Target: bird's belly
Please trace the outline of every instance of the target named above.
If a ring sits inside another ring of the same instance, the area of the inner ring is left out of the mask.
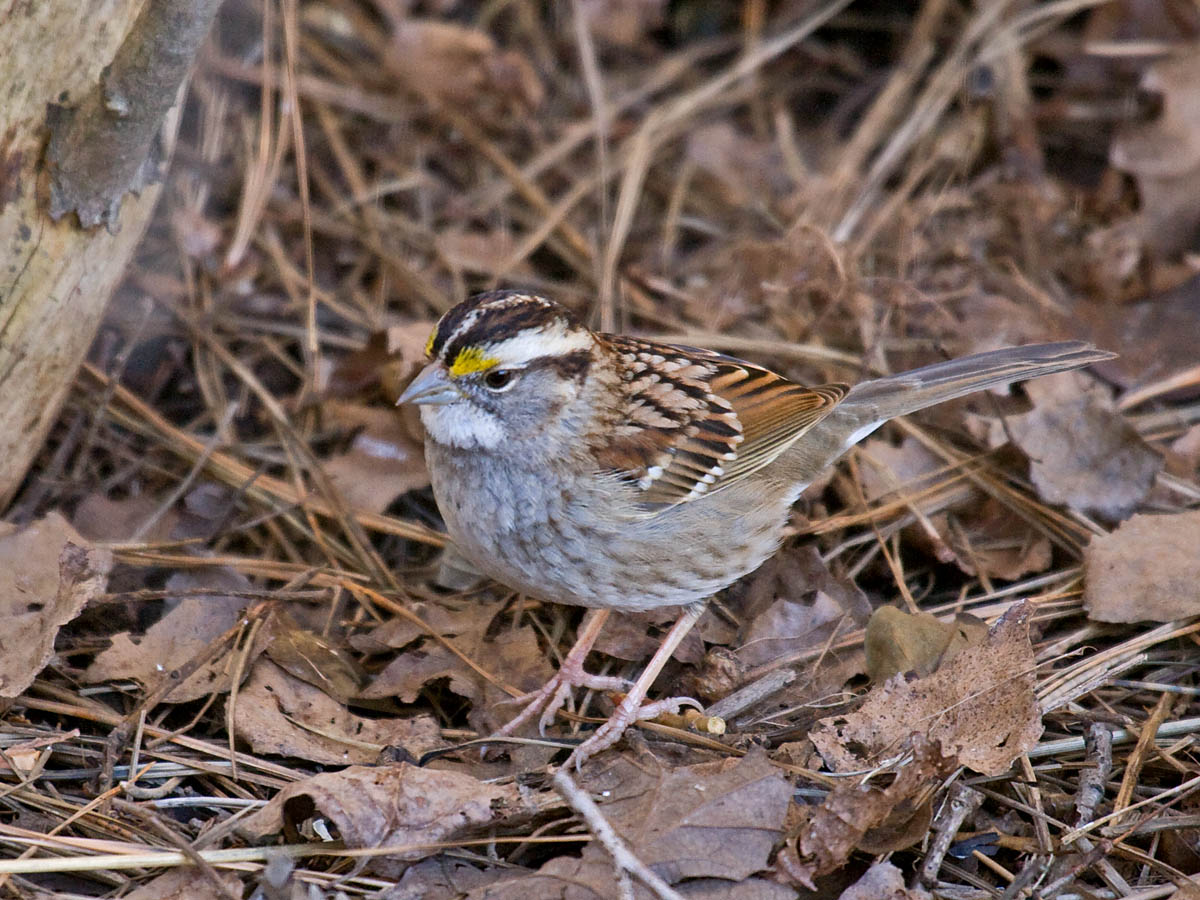
[[[787,511],[786,502],[747,501],[745,509],[727,508],[737,497],[724,498],[720,512],[700,508],[727,493],[677,506],[649,518],[620,515],[610,490],[558,480],[551,475],[536,479],[511,474],[494,465],[475,466],[460,459],[439,460],[430,466],[434,491],[449,532],[461,552],[485,574],[518,591],[552,602],[635,611],[679,605],[708,597],[759,566],[777,549]]]

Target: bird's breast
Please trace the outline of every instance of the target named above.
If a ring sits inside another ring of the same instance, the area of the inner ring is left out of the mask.
[[[449,533],[462,553],[485,574],[518,591],[552,602],[635,611],[683,604],[708,597],[758,566],[777,549],[788,510],[785,501],[760,497],[745,489],[725,491],[648,516],[637,511],[635,489],[599,475],[576,476],[551,469],[527,470],[499,456],[465,453],[430,442],[426,452],[434,491]]]

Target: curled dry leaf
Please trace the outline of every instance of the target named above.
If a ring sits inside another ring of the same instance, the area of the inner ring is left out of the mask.
[[[374,763],[384,746],[401,747],[415,758],[443,744],[437,724],[430,715],[407,718],[367,718],[354,715],[347,707],[324,692],[294,677],[266,659],[258,659],[247,682],[238,694],[234,711],[234,728],[239,737],[248,742],[256,753],[269,753],[333,765]]]
[[[868,673],[873,682],[881,682],[898,673],[913,672],[919,675],[927,675],[955,657],[961,650],[983,641],[987,633],[986,623],[976,617],[960,612],[953,621],[945,622],[928,613],[913,614],[895,607],[885,606],[876,610],[868,623],[865,636],[865,645]]]
[[[1200,333],[1200,275],[1194,275],[1164,290],[1126,302],[1101,303],[1080,298],[1074,302],[1071,336],[1089,339],[1099,347],[1119,348],[1120,356],[1097,365],[1095,369],[1102,377],[1124,390],[1134,390],[1159,383],[1195,366],[1197,362],[1195,335]],[[1197,396],[1197,385],[1184,385],[1167,395],[1171,399]]]
[[[340,771],[316,775],[287,786],[259,811],[245,820],[237,831],[245,838],[260,841],[285,829],[296,829],[307,819],[319,815],[331,822],[348,848],[396,847],[397,851],[372,863],[374,870],[398,875],[408,864],[438,851],[429,845],[472,835],[499,823],[504,817],[535,811],[539,798],[512,783],[501,785],[485,783],[462,773],[415,767],[403,763],[392,766],[351,766]]]
[[[246,578],[232,569],[212,568],[171,575],[165,587],[174,595],[168,602],[168,612],[140,637],[125,631],[114,636],[110,647],[99,654],[84,673],[83,680],[90,683],[133,678],[145,687],[154,686],[168,673],[184,665],[212,641],[235,625],[247,604],[246,600],[232,593],[195,595],[187,593],[195,589],[246,591],[251,587]],[[231,683],[225,653],[201,667],[173,688],[165,701],[175,703],[189,702],[212,693],[228,691]]]
[[[1113,521],[1129,517],[1148,494],[1163,464],[1162,458],[1113,407],[1106,390],[1084,375],[1068,373],[1030,381],[1024,388],[1035,404],[1033,410],[1025,414],[1006,418],[1006,431],[996,431],[999,441],[1008,434],[1030,459],[1031,480],[1044,500]]]
[[[911,735],[923,735],[939,743],[946,753],[957,756],[959,763],[985,775],[1001,775],[1019,755],[1033,747],[1043,731],[1035,690],[1035,662],[1029,631],[1033,604],[1023,602],[1013,605],[990,630],[985,641],[964,650],[931,675],[909,681],[898,675],[872,689],[856,712],[824,719],[809,735],[828,766],[838,773],[869,769],[895,754]]]
[[[856,782],[844,782],[835,787],[819,806],[799,808],[794,816],[795,832],[777,858],[776,867],[780,873],[814,891],[813,879],[841,868],[854,850],[859,848],[872,830],[891,824],[894,833],[904,833],[894,825],[918,816],[928,825],[928,806],[932,788],[957,765],[953,756],[944,756],[937,743],[918,735],[909,738],[905,762],[899,768],[891,785],[882,788]],[[911,843],[921,839],[926,829],[920,829],[920,833],[911,835]],[[890,848],[898,849],[909,844],[899,843]]]
[[[0,523],[0,615],[5,623],[0,642],[0,697],[16,697],[24,691],[53,656],[54,640],[60,628],[75,618],[89,601],[104,591],[112,564],[111,552],[91,548],[60,514],[52,513],[45,518],[21,528],[7,523]]]
[[[1112,534],[1093,538],[1085,550],[1085,578],[1084,605],[1090,618],[1097,621],[1123,623],[1146,621],[1164,622],[1200,614],[1200,509],[1171,515],[1137,515],[1123,523]]]
[[[689,134],[686,151],[688,159],[715,181],[724,192],[729,205],[736,208],[762,207],[770,197],[783,195],[792,185],[776,144],[741,133],[728,121],[721,121],[700,128]]]

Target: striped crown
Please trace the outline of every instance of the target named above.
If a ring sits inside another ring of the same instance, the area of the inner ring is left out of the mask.
[[[431,333],[425,348],[428,356],[441,361],[453,377],[464,376],[498,367],[520,367],[542,358],[568,357],[590,352],[594,337],[570,311],[558,304],[536,295],[518,291],[492,291],[469,298],[445,313]]]

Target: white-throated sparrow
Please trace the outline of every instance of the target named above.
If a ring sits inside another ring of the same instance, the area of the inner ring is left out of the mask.
[[[1113,355],[1079,342],[1040,344],[979,354],[856,385],[801,386],[759,366],[713,352],[590,331],[562,306],[529,292],[496,291],[474,297],[449,310],[436,325],[425,350],[432,360],[397,401],[420,404],[433,490],[453,541],[480,571],[517,590],[545,600],[594,608],[561,669],[506,731],[542,709],[544,725],[574,687],[627,688],[627,695],[609,721],[574,752],[576,762],[612,744],[631,722],[679,706],[680,699],[642,706],[651,683],[703,610],[703,600],[761,565],[779,546],[790,507],[809,483],[846,451],[889,419],[979,390],[1109,360]],[[590,676],[581,666],[609,610],[635,611],[677,605],[688,607],[636,683]]]

